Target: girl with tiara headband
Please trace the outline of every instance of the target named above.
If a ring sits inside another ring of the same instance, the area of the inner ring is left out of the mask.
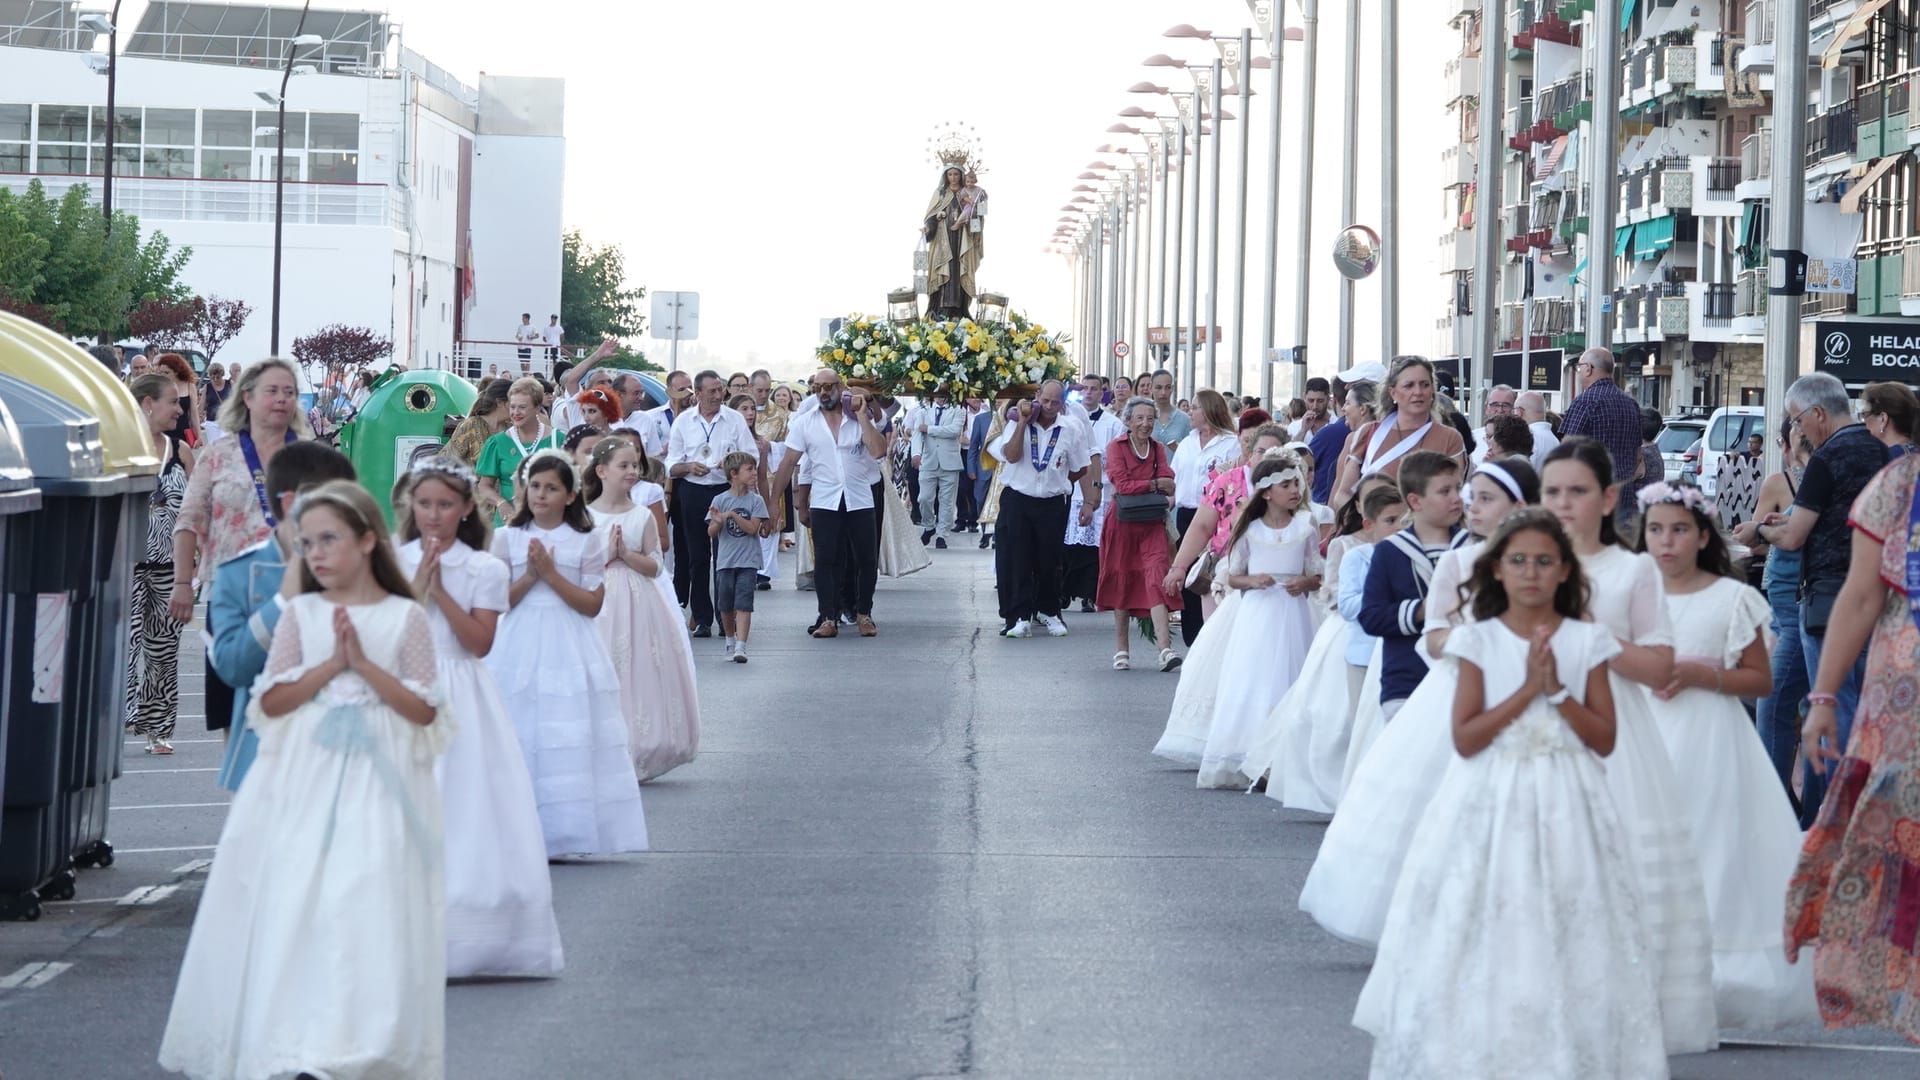
[[[562,450],[543,450],[525,459],[516,489],[521,499],[510,525],[493,535],[492,554],[508,565],[510,607],[488,659],[513,720],[533,783],[549,856],[646,851],[647,834],[616,673],[593,621],[604,603],[607,548],[582,502],[573,466]]]
[[[589,511],[607,551],[605,603],[595,621],[618,675],[633,765],[640,781],[651,780],[695,758],[699,734],[698,697],[687,633],[678,611],[657,586],[663,575],[662,554],[655,514],[633,497],[641,476],[640,452],[624,439],[607,439],[596,449],[583,485]]]
[[[448,712],[459,718],[461,728],[436,770],[446,819],[448,976],[551,976],[562,970],[563,954],[554,915],[544,839],[532,785],[512,721],[485,658],[492,651],[499,621],[509,609],[509,568],[486,551],[491,533],[474,500],[477,478],[469,467],[452,457],[440,456],[418,461],[395,485],[392,502],[399,519],[399,561],[429,613]]]
[[[1440,557],[1429,590],[1420,649],[1431,667],[1398,718],[1385,727],[1340,794],[1338,808],[1303,888],[1299,905],[1325,929],[1343,939],[1369,944],[1377,943],[1413,834],[1455,753],[1445,718],[1455,688],[1457,666],[1442,652],[1447,634],[1468,617],[1463,588],[1485,542],[1508,516],[1539,501],[1538,476],[1523,458],[1505,458],[1482,463],[1468,480],[1465,522],[1472,539]]]
[[[443,705],[433,632],[389,544],[384,518],[370,496],[353,481],[330,481],[299,496],[290,513],[300,551],[299,588],[276,625],[265,668],[254,683],[246,719],[259,738],[258,754],[228,813],[182,965],[158,1061],[163,1068],[197,1077],[438,1077],[444,1074],[445,937],[442,816],[432,765],[454,735]]]
[[[1659,566],[1677,656],[1669,682],[1653,690],[1652,712],[1674,767],[1689,779],[1677,791],[1704,879],[1713,943],[1713,982],[1720,1026],[1758,1030],[1815,1022],[1819,1017],[1811,963],[1790,964],[1781,946],[1788,883],[1798,862],[1802,840],[1795,813],[1740,698],[1762,698],[1771,692],[1771,609],[1764,597],[1735,573],[1713,502],[1694,486],[1655,483],[1637,493],[1642,512],[1640,547]]]
[[[1315,526],[1310,514],[1300,512],[1306,483],[1296,457],[1284,451],[1262,459],[1253,469],[1249,496],[1230,535],[1224,571],[1225,585],[1241,594],[1239,615],[1222,659],[1218,697],[1196,780],[1199,787],[1246,787],[1251,781],[1241,770],[1263,721],[1298,676],[1314,634],[1311,594],[1321,585],[1322,563]]]

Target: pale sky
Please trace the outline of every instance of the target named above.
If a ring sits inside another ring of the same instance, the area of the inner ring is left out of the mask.
[[[1169,100],[1125,93],[1138,80],[1190,89],[1184,71],[1139,66],[1152,53],[1211,61],[1211,45],[1162,37],[1177,22],[1231,34],[1252,21],[1241,0],[1061,2],[978,0],[962,5],[836,0],[817,2],[664,3],[659,0],[554,0],[538,5],[458,0],[392,0],[408,46],[472,83],[480,73],[563,76],[567,81],[566,221],[595,242],[622,244],[632,280],[651,289],[698,291],[702,296],[700,358],[722,369],[765,366],[788,378],[810,371],[821,318],[883,308],[887,290],[908,284],[919,216],[938,179],[925,139],[940,122],[970,123],[983,139],[992,212],[978,285],[1051,326],[1071,326],[1071,282],[1064,258],[1043,253],[1061,208],[1098,145],[1124,138],[1105,132],[1128,104],[1171,112]],[[1418,4],[1403,4],[1401,350],[1428,351],[1442,294],[1438,281],[1438,156],[1448,125],[1440,93],[1442,66],[1458,49],[1445,24]],[[1322,4],[1315,235],[1312,241],[1314,374],[1334,369],[1337,290],[1330,253],[1339,222],[1344,3]],[[1267,72],[1256,72],[1250,203],[1247,382],[1257,387],[1266,189]],[[1292,342],[1299,95],[1292,84],[1286,92],[1278,336]],[[1379,225],[1379,64],[1363,63],[1358,221]],[[1229,323],[1237,122],[1229,122],[1223,152],[1221,324]],[[1359,285],[1355,340],[1358,359],[1379,358],[1379,281]],[[1288,82],[1296,85],[1301,45],[1289,45]],[[1371,4],[1365,54],[1378,55]],[[648,342],[649,355],[665,360],[666,342]]]

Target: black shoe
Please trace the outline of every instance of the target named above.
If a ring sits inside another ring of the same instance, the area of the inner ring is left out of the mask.
[[[936,530],[932,529],[923,529],[920,539],[920,541],[924,546],[933,538]]]
[[[1094,613],[1096,609],[1092,602],[1083,599],[1080,604],[1079,610],[1083,613]]]
[[[763,578],[758,582],[756,587],[757,591],[772,591],[772,586],[770,580]]]
[[[979,549],[984,550],[989,548],[991,541],[991,534],[983,534],[978,545]]]
[[[711,626],[702,625],[695,628],[691,631],[691,637],[699,639],[705,639],[710,638],[714,635]]]
[[[947,549],[949,545],[946,539],[940,538],[935,540],[934,545],[936,549],[943,550]]]

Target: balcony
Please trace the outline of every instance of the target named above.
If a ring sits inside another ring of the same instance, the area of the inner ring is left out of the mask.
[[[1685,336],[1694,341],[1729,343],[1747,340],[1747,336],[1736,334],[1733,328],[1738,299],[1736,284],[1731,282],[1689,282],[1684,285],[1689,310],[1690,322]]]
[[[1920,237],[1908,237],[1902,245],[1903,261],[1900,293],[1904,309],[1908,300],[1920,301]]]
[[[1735,198],[1741,201],[1764,200],[1771,195],[1772,135],[1769,125],[1742,139],[1740,152],[1739,183],[1735,192]]]
[[[1520,102],[1506,112],[1503,132],[1507,137],[1509,147],[1514,150],[1525,151],[1533,145],[1534,139],[1532,130],[1534,126],[1533,112],[1533,102],[1529,99]]]
[[[1866,161],[1906,151],[1909,146],[1908,134],[1914,113],[1909,106],[1912,97],[1914,77],[1911,73],[1904,73],[1860,90],[1855,101],[1858,128],[1856,158]]]
[[[1738,57],[1737,66],[1741,72],[1772,72],[1774,64],[1775,32],[1777,25],[1777,0],[1748,0],[1745,6],[1743,24],[1747,40]]]
[[[1481,70],[1479,57],[1461,56],[1448,61],[1446,65],[1445,78],[1450,91],[1449,101],[1456,101],[1465,98],[1479,96],[1479,91]]]
[[[275,220],[275,184],[270,181],[115,176],[115,210],[128,212],[146,221],[192,221],[270,224]],[[398,189],[382,184],[338,184],[288,181],[284,186],[283,220],[286,224],[408,228],[408,212]],[[23,194],[31,183],[39,180],[50,199],[59,200],[71,187],[86,185],[91,203],[99,205],[102,178],[90,176],[0,173],[0,188]]]
[[[1441,256],[1440,263],[1442,273],[1451,273],[1472,268],[1477,261],[1474,254],[1474,233],[1470,230],[1456,229],[1443,234],[1440,239]]]
[[[1812,119],[1808,124],[1805,164],[1808,169],[1827,159],[1853,155],[1856,146],[1859,130],[1857,121],[1858,113],[1855,105],[1850,103],[1827,111]]]
[[[1452,187],[1470,184],[1476,181],[1476,163],[1474,155],[1469,147],[1454,145],[1444,148],[1441,153],[1442,177],[1446,186]]]

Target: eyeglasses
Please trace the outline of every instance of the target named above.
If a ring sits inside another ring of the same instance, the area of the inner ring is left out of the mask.
[[[1511,412],[1514,407],[1513,402],[1497,402],[1491,401],[1485,404],[1486,411],[1491,412]]]
[[[1806,414],[1812,410],[1809,407],[1796,414],[1789,414],[1788,418],[1788,425],[1792,428],[1797,428],[1801,426],[1802,419]]]
[[[1516,573],[1525,574],[1531,570],[1543,573],[1550,571],[1560,565],[1562,561],[1558,556],[1544,555],[1531,557],[1521,554],[1511,554],[1503,557],[1501,561],[1508,569]]]

